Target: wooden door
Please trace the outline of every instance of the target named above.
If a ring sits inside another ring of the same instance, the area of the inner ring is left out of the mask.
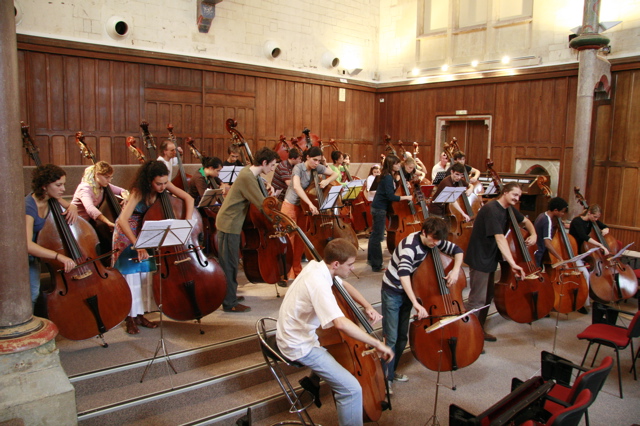
[[[466,163],[483,172],[488,150],[488,131],[483,120],[457,120],[455,121],[449,121],[445,129],[445,140],[450,141],[453,137],[457,137],[457,142],[460,148],[466,155]]]

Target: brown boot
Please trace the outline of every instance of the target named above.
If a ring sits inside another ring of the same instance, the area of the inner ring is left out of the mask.
[[[128,315],[125,321],[126,325],[126,332],[129,334],[137,334],[140,332],[137,326],[136,325],[134,318]]]

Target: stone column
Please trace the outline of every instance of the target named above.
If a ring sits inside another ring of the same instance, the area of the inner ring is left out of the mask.
[[[576,109],[576,114],[574,130],[573,153],[571,179],[571,188],[576,186],[581,188],[584,195],[587,184],[587,169],[589,165],[589,158],[593,108],[594,92],[599,83],[603,82],[608,90],[611,82],[610,63],[605,59],[596,55],[599,49],[609,44],[609,38],[599,34],[599,20],[600,0],[585,0],[584,5],[583,23],[579,36],[570,41],[570,47],[579,50],[579,68]],[[570,218],[582,213],[582,208],[576,203],[570,203]]]
[[[58,352],[55,346],[56,326],[49,321],[32,316],[28,270],[21,146],[17,48],[15,25],[15,15],[13,1],[0,1],[0,94],[0,141],[3,153],[0,158],[4,189],[0,193],[0,214],[5,225],[0,234],[0,253],[3,265],[0,269],[0,423],[12,420],[26,424],[67,425],[77,423],[74,390],[60,364]]]

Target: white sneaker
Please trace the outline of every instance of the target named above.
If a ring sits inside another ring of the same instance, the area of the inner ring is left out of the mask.
[[[409,380],[408,376],[401,374],[396,374],[394,378],[394,381],[401,382],[406,382]]]
[[[387,382],[388,386],[388,393],[389,395],[393,395],[392,386],[392,381],[389,381]]]

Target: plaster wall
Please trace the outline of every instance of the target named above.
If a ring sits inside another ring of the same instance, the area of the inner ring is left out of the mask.
[[[20,12],[17,33],[22,34],[161,52],[295,70],[336,77],[345,69],[362,68],[362,72],[356,76],[340,75],[350,79],[386,82],[406,80],[413,67],[425,68],[498,59],[505,55],[512,57],[535,56],[541,58],[513,64],[517,66],[551,65],[577,61],[577,54],[567,46],[570,29],[581,25],[583,0],[533,0],[533,18],[506,22],[501,21],[499,0],[487,0],[489,21],[485,27],[459,31],[452,30],[456,17],[449,13],[448,29],[443,34],[420,36],[419,20],[423,0],[224,0],[216,6],[216,14],[208,34],[199,33],[196,22],[198,0],[14,0]],[[640,0],[602,0],[601,21],[624,21],[605,33],[611,40],[612,52],[609,59],[640,54]],[[106,33],[106,21],[114,15],[122,17],[129,25],[129,33],[122,40],[115,40]],[[275,41],[283,53],[276,59],[267,59],[264,53],[265,41]],[[322,55],[328,50],[341,60],[339,66],[330,70],[321,64]],[[457,68],[449,71],[462,72],[472,69]],[[457,0],[448,0],[453,6]]]

